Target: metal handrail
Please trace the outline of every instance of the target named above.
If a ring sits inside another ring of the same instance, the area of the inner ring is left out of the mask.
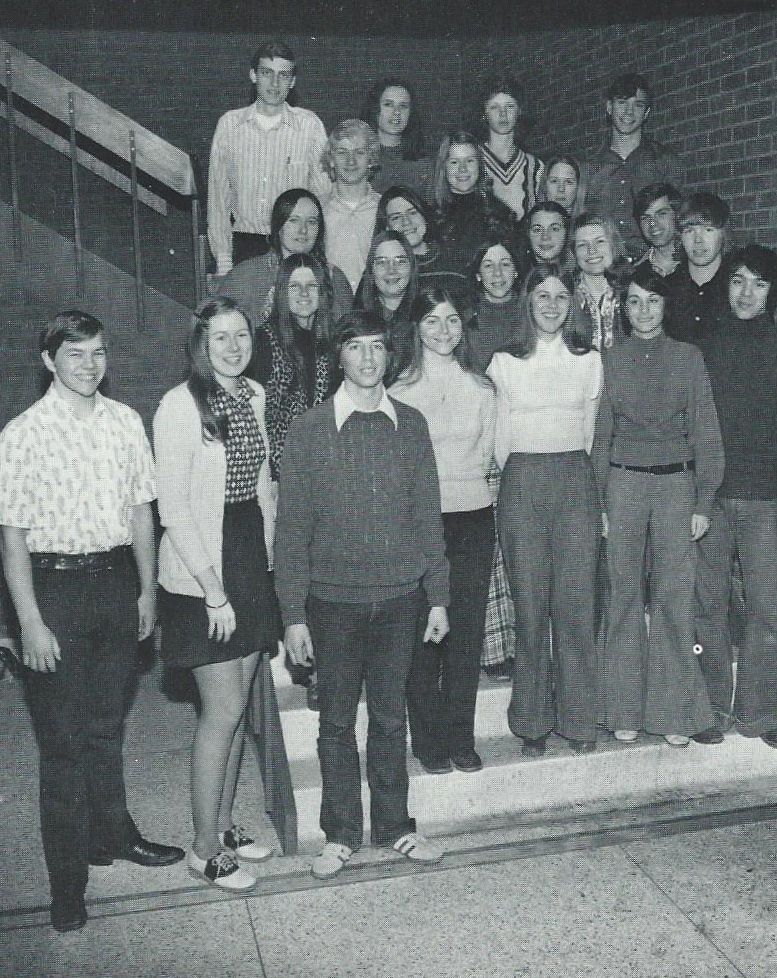
[[[6,99],[0,110],[8,124],[10,181],[17,259],[21,258],[21,244],[17,229],[19,221],[18,166],[15,149],[15,129],[21,129],[71,159],[75,274],[79,291],[83,290],[83,279],[78,168],[84,167],[131,196],[138,328],[144,328],[144,282],[142,265],[139,202],[163,214],[167,214],[167,201],[139,183],[138,174],[142,172],[180,196],[190,199],[195,305],[202,297],[202,272],[200,254],[198,183],[192,159],[189,155],[91,94],[3,41]],[[129,165],[130,177],[104,160],[97,159],[77,143],[80,134]],[[24,113],[25,102],[68,126],[68,140]]]

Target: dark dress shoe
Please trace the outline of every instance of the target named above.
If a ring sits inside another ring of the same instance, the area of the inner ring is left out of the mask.
[[[80,929],[84,927],[87,921],[87,914],[83,897],[54,899],[50,908],[50,916],[52,925],[58,932],[63,933]]]
[[[451,754],[450,760],[453,767],[460,771],[467,773],[473,773],[479,771],[483,768],[483,763],[481,758],[474,749],[471,749]]]
[[[768,731],[761,736],[762,741],[772,748],[777,748],[777,728],[772,730]]]
[[[576,754],[583,754],[595,752],[597,745],[596,740],[581,740],[569,738],[568,741],[569,748]]]
[[[450,773],[452,770],[451,762],[447,757],[442,756],[438,757],[418,757],[419,762],[425,771],[429,774],[441,774]]]
[[[529,757],[539,757],[545,754],[546,748],[546,744],[547,736],[536,738],[531,738],[523,737],[522,755]]]
[[[714,745],[722,743],[724,739],[723,733],[716,727],[711,727],[697,734],[691,735],[690,739],[697,743],[705,745]]]
[[[89,861],[91,865],[102,866],[111,865],[114,859],[128,861],[147,867],[161,867],[171,865],[183,859],[185,855],[184,850],[178,847],[159,844],[139,837],[135,843],[119,851],[115,852],[102,848],[93,848],[89,854]]]

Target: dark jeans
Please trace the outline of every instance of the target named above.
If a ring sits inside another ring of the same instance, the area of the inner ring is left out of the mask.
[[[374,845],[389,846],[416,826],[407,813],[408,779],[406,763],[406,686],[422,601],[419,588],[411,594],[374,603],[330,602],[311,597],[308,602],[308,620],[316,659],[320,718],[318,747],[322,780],[321,826],[327,840],[358,849],[362,842],[363,830],[360,763],[355,735],[355,721],[363,684],[365,688],[369,721],[367,743],[367,779],[370,790],[371,836]]]
[[[746,736],[756,736],[777,729],[777,500],[722,499],[714,506],[709,532],[699,541],[696,586],[696,636],[703,649],[700,660],[713,708],[724,727],[731,715],[733,690],[732,645],[729,618],[733,556],[737,554],[742,571],[746,610],[745,636],[739,651],[733,709],[733,717],[738,730]]]
[[[590,461],[585,451],[541,454],[511,453],[502,475],[497,510],[498,533],[515,608],[516,640],[512,698],[508,711],[508,723],[515,736],[536,739],[554,730],[569,739],[596,740],[596,663],[594,636],[594,591],[601,532],[600,508]]]
[[[242,232],[233,232],[233,265],[237,265],[241,262],[256,257],[260,257],[266,254],[270,249],[270,243],[267,235]]]
[[[443,513],[443,520],[447,555],[450,565],[450,606],[448,610],[450,633],[439,645],[421,642],[426,623],[422,615],[407,688],[408,714],[414,754],[424,760],[444,759],[474,747],[474,722],[487,597],[495,540],[493,506],[469,512]]]
[[[122,743],[126,688],[135,663],[137,651],[137,591],[132,560],[128,553],[114,569],[72,571],[33,569],[33,583],[41,616],[60,644],[61,658],[54,673],[26,671],[28,698],[40,749],[40,803],[42,840],[54,899],[83,895],[87,883],[89,845],[117,851],[140,838],[138,831],[127,810],[123,774]]]

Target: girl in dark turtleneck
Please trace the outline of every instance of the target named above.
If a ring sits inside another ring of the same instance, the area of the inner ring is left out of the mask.
[[[451,251],[462,272],[466,269],[479,245],[488,237],[497,234],[513,239],[516,223],[515,215],[508,207],[496,199],[489,187],[476,137],[466,131],[457,131],[449,134],[442,140],[435,165],[433,193],[441,240]]]

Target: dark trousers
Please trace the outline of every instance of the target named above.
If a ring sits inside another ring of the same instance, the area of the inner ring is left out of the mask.
[[[443,514],[446,551],[450,566],[450,606],[448,610],[450,634],[438,645],[421,641],[426,624],[422,615],[407,688],[407,706],[414,754],[422,759],[442,759],[474,748],[474,720],[488,590],[495,538],[493,506],[478,510]]]
[[[696,554],[690,531],[696,496],[693,474],[689,471],[659,475],[610,467],[606,508],[609,520],[607,552],[611,589],[606,637],[600,661],[600,719],[607,730],[643,730],[660,735],[675,734],[689,736],[712,727],[714,720],[703,679],[694,651],[693,598]],[[644,583],[645,554],[648,532],[651,541],[652,559],[649,589],[650,629],[646,629]]]
[[[498,534],[515,607],[516,641],[512,697],[508,712],[509,729],[518,737],[536,739],[555,730],[564,737],[580,740],[596,739],[596,681],[594,627],[594,593],[601,524],[600,509],[590,461],[585,451],[542,454],[511,454],[503,471],[497,508]]]
[[[419,588],[411,594],[374,603],[330,602],[311,597],[308,602],[308,619],[316,660],[320,719],[318,748],[322,780],[320,825],[328,840],[357,849],[362,844],[363,830],[360,763],[355,735],[357,709],[363,685],[366,689],[368,717],[367,756],[367,779],[370,790],[371,836],[374,845],[389,846],[416,826],[407,811],[408,781],[406,762],[406,686],[422,601]]]
[[[244,232],[233,232],[233,265],[237,265],[241,262],[256,257],[260,257],[266,254],[270,249],[270,243],[267,235]]]
[[[756,736],[777,729],[777,500],[722,499],[714,506],[709,532],[699,541],[696,586],[696,636],[704,651],[699,658],[713,707],[721,724],[726,726],[731,715],[733,690],[732,645],[729,614],[732,580],[732,560],[736,553],[742,570],[746,611],[745,635],[739,651],[733,714],[738,731],[747,736]]]
[[[40,749],[40,805],[42,838],[53,897],[66,899],[85,893],[90,843],[115,852],[139,839],[139,833],[127,810],[123,773],[122,743],[126,688],[137,657],[137,589],[129,554],[111,570],[45,570],[33,567],[34,589],[43,620],[58,640],[62,656],[54,673],[26,671],[28,698]]]

